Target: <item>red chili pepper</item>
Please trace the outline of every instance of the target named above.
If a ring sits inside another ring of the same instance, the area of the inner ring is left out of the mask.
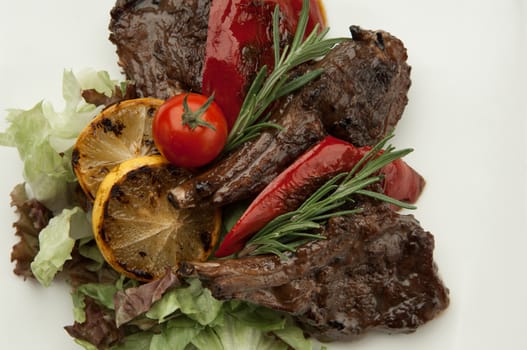
[[[264,189],[255,199],[223,240],[215,254],[216,258],[230,255],[242,249],[250,237],[277,216],[296,209],[320,186],[334,176],[340,173],[350,171],[365,154],[370,151],[371,147],[356,147],[349,143],[331,136],[327,137],[305,153],[271,182]],[[383,193],[393,198],[414,203],[421,192],[424,185],[424,179],[402,160],[398,159],[384,167],[380,172],[384,174]]]
[[[281,34],[295,32],[303,0],[265,0],[261,1],[245,0],[214,0],[211,5],[209,17],[205,61],[203,70],[202,93],[209,96],[214,92],[215,100],[225,114],[230,129],[236,120],[250,83],[259,69],[266,64],[270,71],[274,65],[274,60],[272,32],[272,17],[275,5],[279,5],[284,16],[280,30]],[[310,0],[310,15],[306,32],[310,33],[316,23],[324,24],[324,15],[318,0]]]

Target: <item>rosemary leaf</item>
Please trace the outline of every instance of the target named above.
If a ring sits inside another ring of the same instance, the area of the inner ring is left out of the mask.
[[[296,49],[301,43],[304,38],[306,29],[307,28],[309,9],[309,0],[303,0],[302,10],[298,20],[297,27],[293,41],[291,45],[292,50]],[[318,26],[316,26],[313,32],[318,31]]]
[[[331,179],[325,183],[325,185],[321,187],[302,204],[298,210],[301,211],[306,207],[312,206],[315,203],[319,201],[329,193],[334,191],[338,188],[338,184],[343,177],[347,175],[346,173],[342,173],[335,176]]]
[[[275,7],[273,15],[273,34],[274,56],[274,61],[275,63],[279,61],[280,57],[280,44],[279,23],[279,8],[280,7],[276,6]]]
[[[310,81],[315,79],[323,73],[323,69],[316,69],[311,71],[310,71],[301,76],[283,84],[281,88],[277,93],[277,98],[285,96],[305,85]]]
[[[391,204],[401,208],[414,210],[418,207],[409,203],[397,200],[393,198],[377,192],[366,190],[359,190],[355,193],[364,195],[383,201]]]

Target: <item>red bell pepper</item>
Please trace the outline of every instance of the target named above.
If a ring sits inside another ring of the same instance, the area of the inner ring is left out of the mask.
[[[334,176],[340,173],[349,171],[370,151],[371,147],[356,147],[349,143],[331,136],[327,137],[300,157],[270,183],[264,189],[253,201],[223,240],[215,254],[216,258],[230,255],[242,249],[250,237],[277,216],[296,209],[320,186]],[[390,197],[412,203],[416,201],[424,186],[424,179],[400,158],[383,167],[380,172],[384,175],[383,192]]]
[[[303,3],[302,0],[275,0],[272,2],[278,3],[281,11],[284,15],[287,29],[291,33],[295,33]],[[322,2],[322,0],[309,0],[309,16],[305,36],[309,35],[315,26],[318,23],[323,29],[326,23],[326,19]]]
[[[216,103],[220,106],[226,117],[230,129],[233,125],[238,115],[250,83],[258,71],[263,65],[267,65],[270,71],[274,65],[272,25],[272,18],[275,5],[279,4],[283,17],[280,30],[283,38],[287,32],[294,34],[302,4],[302,0],[214,0],[211,5],[209,17],[205,59],[203,70],[202,93],[208,96],[214,94]],[[306,33],[310,33],[317,22],[324,26],[324,15],[318,0],[310,0],[310,16]]]
[[[425,184],[423,177],[401,159],[397,159],[382,168],[380,172],[384,177],[383,180],[383,193],[388,196],[397,200],[409,203],[415,203],[419,197]]]

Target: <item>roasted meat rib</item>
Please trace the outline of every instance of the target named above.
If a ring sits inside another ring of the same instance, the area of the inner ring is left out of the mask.
[[[386,32],[363,30],[357,27],[352,27],[353,38],[344,42],[335,48],[323,59],[314,66],[324,68],[323,76],[304,87],[286,102],[286,107],[278,108],[272,118],[274,122],[282,126],[283,130],[271,129],[263,133],[255,141],[249,142],[208,170],[176,188],[171,192],[171,199],[176,207],[192,207],[204,202],[220,206],[253,196],[261,190],[296,158],[329,132],[358,146],[375,144],[394,128],[401,116],[407,102],[407,92],[410,86],[410,68],[406,63],[406,51],[401,41]]]
[[[396,214],[387,204],[366,205],[363,212],[355,215],[330,219],[323,233],[328,239],[308,243],[302,246],[285,261],[275,256],[261,256],[197,263],[183,263],[179,270],[179,275],[199,277],[218,299],[237,299],[252,302],[292,314],[304,330],[317,338],[326,341],[350,339],[373,329],[394,332],[410,332],[433,318],[449,305],[448,292],[438,275],[433,258],[434,240],[431,234],[423,230],[413,216]]]
[[[195,177],[172,190],[169,198],[176,207],[188,208],[206,203],[221,206],[245,199],[259,192],[274,178],[306,150],[324,137],[325,133],[318,115],[297,105],[302,101],[294,100],[284,114],[275,121],[283,128],[279,133],[277,129],[271,129],[262,133],[256,140],[244,144],[235,152],[215,165],[207,171]]]

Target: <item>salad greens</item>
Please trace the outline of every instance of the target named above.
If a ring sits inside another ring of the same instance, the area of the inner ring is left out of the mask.
[[[48,286],[60,277],[65,277],[72,286],[74,325],[65,327],[79,345],[87,350],[100,349],[126,350],[199,349],[215,350],[244,349],[250,350],[283,349],[311,350],[315,347],[294,324],[290,316],[258,306],[238,301],[221,302],[213,298],[209,290],[202,287],[198,280],[179,281],[167,274],[169,279],[142,284],[119,275],[105,263],[93,240],[88,216],[76,199],[75,190],[77,183],[71,165],[71,150],[79,133],[102,108],[88,103],[82,97],[82,90],[91,89],[110,97],[123,86],[105,72],[89,70],[78,74],[68,71],[64,71],[63,82],[64,111],[58,113],[51,104],[43,101],[28,110],[10,110],[7,119],[10,124],[5,132],[0,133],[0,145],[16,147],[24,164],[23,171],[25,187],[18,186],[13,198],[25,198],[24,202],[34,201],[24,207],[17,200],[13,201],[26,222],[31,217],[28,213],[34,203],[48,207],[53,215],[34,236],[38,235],[38,244],[29,274],[35,276],[43,286]],[[17,230],[24,230],[25,225],[19,224]],[[22,189],[26,194],[18,193]]]
[[[71,259],[71,253],[75,243],[75,238],[92,235],[86,214],[74,201],[74,191],[76,179],[71,166],[71,149],[79,133],[102,108],[86,103],[81,94],[82,89],[92,89],[111,96],[117,83],[111,80],[107,72],[87,70],[76,75],[69,71],[64,71],[63,80],[63,96],[65,104],[63,112],[57,112],[49,102],[41,101],[29,110],[10,110],[6,118],[10,125],[6,131],[0,134],[0,145],[16,147],[24,164],[23,174],[28,194],[51,210],[55,215],[39,235],[39,243],[40,249],[31,266],[33,274],[43,286],[49,286],[57,272],[61,270],[66,260]]]
[[[39,233],[39,244],[40,248],[35,258],[31,264],[31,269],[34,275],[41,284],[45,286],[49,286],[57,273],[63,266],[66,260],[71,259],[71,253],[75,244],[75,240],[70,236],[71,226],[74,216],[81,215],[85,217],[84,213],[80,207],[75,207],[72,209],[65,209],[58,215],[52,218],[44,229]],[[86,229],[90,230],[89,225]]]
[[[86,103],[80,94],[83,89],[94,89],[99,92],[110,95],[113,93],[116,82],[110,79],[108,73],[87,70],[76,75],[69,71],[64,71],[63,80],[63,96],[65,104],[63,112],[57,112],[49,102],[41,101],[29,110],[22,110],[16,109],[10,110],[6,118],[10,125],[6,131],[0,134],[0,145],[16,147],[23,162],[23,176],[34,198],[41,202],[56,213],[71,204],[72,189],[76,179],[71,167],[71,148],[80,132],[102,108]]]

